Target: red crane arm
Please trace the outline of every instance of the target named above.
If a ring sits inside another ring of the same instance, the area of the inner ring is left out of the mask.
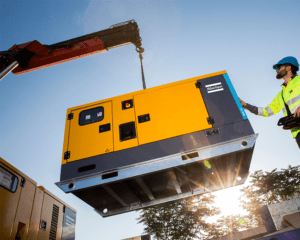
[[[13,46],[8,51],[0,52],[0,73],[4,71],[13,63],[15,64],[12,72],[16,75],[36,70],[69,61],[106,51],[110,49],[129,44],[134,44],[139,52],[144,49],[141,46],[141,38],[139,34],[139,29],[137,23],[133,20],[114,25],[107,29],[97,32],[62,42],[51,45],[44,45],[35,40],[35,41]]]
[[[35,54],[30,58],[26,67],[17,66],[12,72],[16,75],[44,68],[65,62],[73,60],[94,54],[107,51],[102,40],[98,38],[94,39],[91,39],[84,41],[72,44],[69,48],[62,48],[52,49],[42,44],[37,41],[34,41],[27,43],[19,45],[20,46],[14,45],[9,51],[18,51],[22,49],[26,49]]]

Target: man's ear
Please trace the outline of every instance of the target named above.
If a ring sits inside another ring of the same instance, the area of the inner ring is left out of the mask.
[[[286,69],[286,71],[290,71],[291,70],[291,66],[287,66]]]

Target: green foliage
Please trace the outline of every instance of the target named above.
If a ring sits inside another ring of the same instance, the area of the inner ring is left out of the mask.
[[[212,229],[211,235],[218,237],[230,234],[232,234],[249,229],[256,227],[253,224],[252,220],[247,216],[243,216],[238,214],[238,215],[221,216],[216,222],[212,228]]]
[[[282,169],[278,172],[276,168],[270,172],[264,172],[261,170],[254,172],[251,176],[250,185],[249,185],[241,190],[243,194],[240,198],[241,203],[243,208],[249,212],[248,220],[253,222],[252,226],[262,226],[263,224],[262,220],[259,213],[259,209],[264,205],[276,203],[281,202],[285,200],[292,199],[295,193],[300,193],[300,166],[291,167],[290,164],[287,169]]]
[[[208,217],[214,216],[220,213],[219,209],[211,206],[214,202],[215,196],[210,194],[206,194],[182,200],[171,202],[141,210],[141,214],[138,220],[146,226],[144,230],[148,234],[154,235],[156,239],[161,239],[165,240],[172,239],[180,240],[199,239],[208,239],[213,237],[217,237],[257,227],[263,225],[259,210],[263,205],[281,202],[284,200],[292,199],[296,193],[300,194],[300,166],[290,167],[286,169],[282,169],[278,172],[276,168],[270,172],[257,171],[250,175],[250,184],[241,190],[243,194],[240,198],[241,203],[243,208],[250,213],[245,216],[239,215],[221,216],[214,224],[210,224],[206,221]]]
[[[296,193],[300,194],[300,166],[292,167],[290,166],[286,169],[282,169],[278,172],[276,168],[270,172],[264,172],[261,170],[257,171],[250,175],[250,184],[240,191],[244,194],[239,198],[243,208],[249,212],[247,216],[237,215],[223,216],[218,219],[211,230],[211,234],[217,237],[255,228],[259,226],[263,226],[263,222],[260,216],[259,209],[264,205],[276,203],[293,198]]]
[[[212,226],[205,221],[208,217],[216,215],[220,213],[219,209],[210,205],[214,203],[215,196],[208,194],[197,196],[181,200],[166,203],[156,206],[147,208],[141,210],[138,220],[146,226],[144,230],[147,234],[155,235],[155,239],[161,239],[165,240],[170,239],[182,240],[193,239],[205,239],[211,236],[210,232]]]

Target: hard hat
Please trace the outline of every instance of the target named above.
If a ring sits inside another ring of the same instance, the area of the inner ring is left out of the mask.
[[[299,64],[296,58],[291,56],[287,56],[289,57],[286,57],[280,60],[277,64],[273,65],[273,69],[277,70],[279,64],[280,65],[288,63],[296,67],[297,67],[297,72],[299,69]]]

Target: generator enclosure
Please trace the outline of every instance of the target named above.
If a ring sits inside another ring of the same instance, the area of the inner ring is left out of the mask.
[[[60,181],[56,183],[65,193],[72,193],[94,208],[101,216],[106,217],[204,193],[218,190],[244,183],[249,173],[250,164],[257,135],[253,130],[226,71],[215,73],[175,82],[71,108],[67,110]]]
[[[10,240],[23,240],[27,239],[34,240],[75,240],[76,210],[71,207],[41,186],[37,186],[37,183],[26,175],[1,158],[0,159],[0,230],[0,238]]]

